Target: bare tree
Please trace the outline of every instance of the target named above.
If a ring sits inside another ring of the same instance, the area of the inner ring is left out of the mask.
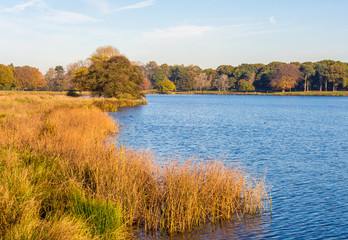
[[[198,89],[201,91],[205,90],[210,89],[211,83],[211,82],[208,78],[207,74],[206,73],[202,73],[198,75],[194,78],[194,84],[195,90],[199,90]]]
[[[216,85],[219,91],[225,91],[227,90],[229,85],[228,80],[228,76],[225,74],[221,75],[216,81]]]

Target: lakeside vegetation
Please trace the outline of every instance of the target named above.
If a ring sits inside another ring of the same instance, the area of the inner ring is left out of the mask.
[[[123,239],[132,237],[134,227],[150,234],[174,234],[199,229],[203,224],[210,223],[215,224],[226,221],[231,221],[244,215],[262,214],[270,207],[270,200],[263,178],[253,178],[237,166],[225,166],[221,161],[195,162],[188,162],[181,164],[174,160],[161,164],[154,163],[150,154],[129,149],[116,147],[113,141],[106,139],[115,139],[118,128],[110,116],[95,107],[93,98],[77,98],[25,92],[8,94],[0,94],[0,239]]]
[[[211,68],[203,69],[196,65],[172,65],[164,64],[158,65],[154,60],[145,64],[130,61],[115,48],[111,46],[99,47],[89,58],[68,65],[65,70],[61,65],[50,68],[44,76],[37,68],[26,66],[16,67],[12,64],[8,66],[0,64],[0,89],[61,91],[78,90],[90,91],[97,96],[137,99],[143,97],[143,90],[154,90],[163,93],[176,92],[197,92],[219,94],[260,93],[297,92],[305,92],[304,94],[296,93],[287,93],[282,95],[328,95],[337,96],[345,95],[345,93],[331,94],[321,93],[326,91],[341,92],[348,91],[348,63],[331,60],[324,60],[316,62],[292,62],[288,63],[275,61],[268,64],[242,64],[238,66],[226,65],[220,65],[215,69]]]
[[[161,94],[165,94],[192,95],[245,95],[264,95],[285,96],[348,96],[348,91],[311,91],[304,92],[300,91],[288,92],[272,92],[268,93],[258,92],[247,92],[225,91],[182,91],[164,92],[153,89],[151,90],[147,90],[145,91],[145,95]]]

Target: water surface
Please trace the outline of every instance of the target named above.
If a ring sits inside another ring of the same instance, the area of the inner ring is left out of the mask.
[[[175,237],[179,239],[263,239],[267,238],[284,239],[348,239],[348,97],[249,96],[183,95],[151,95],[147,97],[149,105],[123,109],[112,116],[120,123],[119,143],[138,149],[148,149],[156,154],[160,161],[169,157],[179,157],[182,162],[193,156],[205,159],[210,158],[221,158],[228,162],[237,161],[249,171],[262,175],[266,174],[267,184],[272,185],[273,214],[234,223],[214,231],[208,227],[202,231]]]

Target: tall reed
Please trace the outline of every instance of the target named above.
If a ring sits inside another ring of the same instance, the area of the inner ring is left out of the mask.
[[[180,233],[200,228],[205,223],[216,224],[225,221],[233,221],[235,217],[247,214],[261,214],[266,211],[269,203],[264,179],[254,179],[247,175],[245,171],[235,165],[227,166],[219,160],[202,162],[190,161],[180,164],[174,159],[160,165],[153,162],[151,154],[124,148],[117,148],[106,140],[110,134],[117,134],[118,127],[109,116],[93,106],[90,100],[62,97],[20,95],[0,96],[0,115],[5,116],[0,119],[0,213],[0,239],[19,239],[22,233],[30,234],[35,239],[65,239],[63,235],[67,233],[73,239],[121,239],[130,237],[132,227],[143,229],[148,233],[161,232],[168,234]]]

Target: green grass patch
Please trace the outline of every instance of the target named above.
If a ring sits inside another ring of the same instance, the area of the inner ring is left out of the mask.
[[[87,222],[93,230],[92,235],[102,236],[104,240],[105,239],[116,239],[124,234],[126,229],[123,223],[124,215],[122,209],[110,201],[107,201],[96,198],[91,198],[86,196],[83,190],[75,187],[70,190],[69,196],[69,200],[70,210],[73,216],[79,217],[83,220]]]

